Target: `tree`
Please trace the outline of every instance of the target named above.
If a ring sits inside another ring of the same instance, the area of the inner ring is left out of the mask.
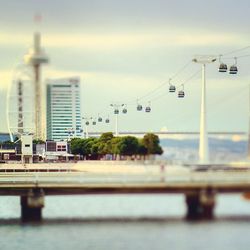
[[[75,155],[78,154],[82,155],[86,155],[86,150],[84,146],[85,139],[77,138],[73,138],[70,142],[71,153]]]
[[[104,133],[100,136],[99,141],[106,143],[106,142],[110,142],[114,137],[112,132],[107,132],[105,133]]]
[[[143,141],[141,138],[139,141],[137,153],[140,157],[143,156],[145,160],[145,156],[147,155],[147,149],[143,143]]]
[[[117,155],[120,155],[120,151],[119,146],[121,139],[121,137],[114,137],[111,141],[111,155],[112,153],[115,157],[115,159]]]
[[[103,156],[107,154],[112,154],[115,158],[119,155],[128,156],[136,155],[138,154],[142,156],[148,155],[161,154],[163,153],[163,151],[159,144],[159,140],[158,136],[150,133],[145,135],[143,139],[139,140],[135,137],[131,136],[119,137],[114,137],[112,133],[108,132],[101,135],[100,139],[94,138],[83,139],[79,138],[73,138],[70,143],[71,143],[71,152],[74,154],[79,154],[86,157],[88,159],[99,159]]]
[[[99,154],[98,150],[98,146],[99,140],[96,138],[87,138],[89,139],[85,139],[84,148],[85,148],[86,156],[87,154],[89,158],[90,156],[90,159],[97,159]]]
[[[131,156],[136,154],[138,150],[138,144],[139,146],[138,139],[135,137],[131,136],[127,136],[125,137],[121,137],[120,142],[118,144],[119,153],[122,155]]]
[[[103,133],[99,139],[99,146],[98,151],[100,155],[102,155],[111,154],[112,152],[112,146],[111,144],[112,140],[114,137],[112,132],[106,132],[108,133]]]
[[[91,154],[93,157],[94,158],[98,159],[99,155],[98,149],[99,147],[98,143],[93,143],[93,144],[91,148]]]
[[[148,155],[152,155],[156,154],[160,155],[164,152],[159,144],[160,143],[159,138],[158,136],[152,133],[149,133],[143,136],[142,143],[145,147],[147,149],[147,153]]]

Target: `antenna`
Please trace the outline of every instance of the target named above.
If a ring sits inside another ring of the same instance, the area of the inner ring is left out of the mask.
[[[41,13],[38,12],[34,14],[34,18],[32,19],[34,19],[34,23],[36,24],[40,24],[42,21],[42,17]]]

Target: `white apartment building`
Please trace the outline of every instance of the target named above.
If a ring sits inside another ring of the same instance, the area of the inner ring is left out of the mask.
[[[68,78],[49,80],[48,79],[46,88],[47,94],[47,120],[46,118],[47,126],[47,140],[54,140],[56,141],[67,140],[73,137],[80,137],[82,132],[81,116],[80,93],[80,78],[76,77]]]

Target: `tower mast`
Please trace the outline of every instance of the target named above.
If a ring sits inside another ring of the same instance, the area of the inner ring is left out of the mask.
[[[42,106],[42,102],[41,79],[41,65],[49,62],[48,56],[45,54],[41,46],[41,36],[40,32],[36,32],[34,33],[33,44],[33,49],[32,47],[26,56],[25,54],[25,63],[29,65],[33,68],[34,77],[33,78],[34,90],[35,116],[35,138],[38,139],[43,139],[44,131]],[[35,21],[39,22],[42,18],[39,16],[35,16]]]

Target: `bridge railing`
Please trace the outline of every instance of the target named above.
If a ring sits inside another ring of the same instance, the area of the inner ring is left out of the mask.
[[[76,185],[101,184],[99,185],[111,184],[128,185],[137,184],[141,185],[146,184],[195,184],[202,183],[202,184],[235,183],[250,183],[250,171],[238,172],[228,172],[222,171],[218,172],[210,171],[199,173],[201,172],[177,173],[171,173],[167,171],[159,171],[147,171],[140,173],[100,173],[70,172],[53,172],[49,173],[43,172],[17,173],[11,173],[0,177],[0,184],[6,184],[10,183],[17,184],[54,184],[59,186],[62,185]]]

